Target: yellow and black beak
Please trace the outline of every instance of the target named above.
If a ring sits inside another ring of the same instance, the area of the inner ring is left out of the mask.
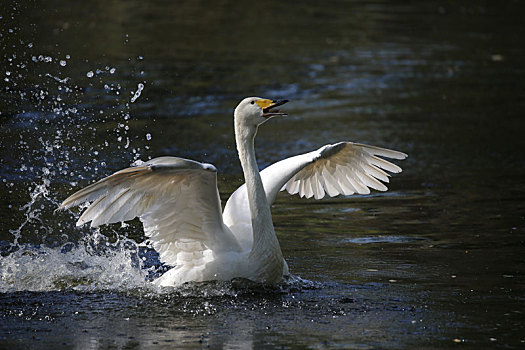
[[[267,118],[278,116],[286,116],[287,114],[288,113],[283,113],[278,110],[275,110],[274,108],[282,105],[288,102],[288,100],[276,100],[264,99],[260,99],[256,101],[256,102],[263,111],[263,115],[266,119]]]

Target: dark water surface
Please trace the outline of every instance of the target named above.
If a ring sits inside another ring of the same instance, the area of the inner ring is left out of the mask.
[[[0,348],[137,348],[218,347],[243,349],[265,347],[290,348],[523,348],[525,344],[525,64],[524,2],[384,2],[336,1],[292,3],[278,2],[116,1],[3,1],[0,7]],[[241,182],[242,176],[233,141],[232,110],[243,97],[252,95],[292,100],[286,107],[289,117],[265,124],[257,135],[256,150],[261,168],[288,156],[313,150],[327,143],[348,140],[396,149],[410,154],[408,159],[398,163],[405,171],[392,178],[389,192],[316,201],[281,195],[272,209],[276,230],[293,277],[276,288],[256,286],[247,281],[190,285],[175,289],[157,290],[147,282],[164,271],[155,253],[144,244],[140,222],[94,229],[74,227],[78,212],[53,213],[54,209],[68,194],[135,161],[163,155],[174,155],[212,163],[220,170],[219,185],[224,201]]]

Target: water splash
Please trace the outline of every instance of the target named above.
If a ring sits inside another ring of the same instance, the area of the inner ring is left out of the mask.
[[[14,247],[18,246],[23,230],[29,223],[36,221],[42,224],[41,214],[43,208],[37,204],[41,198],[48,201],[53,201],[49,196],[49,190],[50,180],[48,179],[49,171],[45,166],[43,169],[43,174],[42,183],[36,185],[30,195],[30,200],[19,209],[24,212],[25,219],[16,229],[8,230],[13,236],[12,246]],[[47,232],[50,234],[51,228],[47,227]]]
[[[29,245],[19,245],[18,250],[0,259],[0,293],[5,293],[21,291],[45,291],[66,290],[70,289],[82,291],[111,290],[123,291],[136,288],[154,290],[155,286],[148,281],[147,269],[141,269],[137,262],[136,250],[130,247],[135,245],[132,241],[107,249],[95,251],[84,243],[79,244],[67,243],[60,247],[52,247]]]
[[[74,227],[76,213],[54,213],[60,202],[80,184],[84,185],[107,174],[109,160],[126,158],[130,162],[137,161],[146,147],[142,146],[146,140],[136,140],[129,136],[129,122],[133,119],[128,99],[122,98],[133,89],[121,85],[116,68],[111,65],[87,66],[88,61],[79,57],[72,60],[70,54],[48,55],[38,52],[38,45],[17,39],[11,41],[9,51],[5,51],[6,65],[1,75],[5,83],[1,90],[2,114],[6,116],[0,147],[4,156],[1,172],[3,190],[10,194],[8,208],[12,213],[12,224],[0,232],[0,292],[25,291],[44,291],[70,289],[80,290],[150,288],[149,281],[163,269],[153,250],[125,237],[129,234],[141,240],[142,231],[118,231],[112,228],[101,231]],[[144,87],[142,82],[134,93],[131,103],[139,97]],[[100,132],[105,131],[107,136],[100,138]]]
[[[137,90],[135,91],[133,96],[130,101],[132,103],[134,103],[140,96],[144,88],[144,84],[143,83],[139,83],[137,86]]]

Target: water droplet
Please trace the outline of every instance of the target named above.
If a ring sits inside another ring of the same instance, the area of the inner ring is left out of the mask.
[[[60,66],[64,67],[65,65],[66,67],[67,62],[64,60],[60,60]]]
[[[70,59],[70,55],[68,54],[64,57],[66,57],[66,59]]]
[[[88,71],[90,72],[87,72],[86,76],[89,78],[92,78],[94,75],[93,71]]]
[[[116,70],[116,68],[111,68],[110,70],[110,74],[114,74]]]
[[[142,91],[144,87],[144,84],[140,83],[137,86],[137,90],[134,94],[134,95],[131,99],[131,103],[134,103],[140,96]]]
[[[152,137],[150,133],[147,133],[146,136],[146,138],[148,141],[151,140]]]

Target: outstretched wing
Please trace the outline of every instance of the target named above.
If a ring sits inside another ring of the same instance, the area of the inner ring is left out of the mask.
[[[370,193],[370,188],[380,191],[386,191],[387,187],[381,181],[388,183],[390,175],[384,170],[394,173],[398,173],[402,171],[400,167],[377,156],[395,159],[403,159],[408,156],[404,153],[387,149],[361,144],[346,142],[341,142],[333,145],[327,145],[316,151],[318,153],[298,171],[289,178],[278,181],[270,181],[269,185],[280,187],[280,190],[285,190],[291,194],[298,194],[302,197],[320,199],[327,195],[331,197],[339,195],[366,194]],[[269,188],[270,193],[276,189]],[[286,182],[281,185],[282,180]]]
[[[91,221],[92,228],[104,224],[127,221],[137,217],[143,222],[145,234],[152,243],[154,249],[159,252],[161,261],[173,266],[202,259],[204,250],[238,250],[238,244],[231,232],[223,223],[220,201],[217,189],[215,166],[175,157],[160,157],[149,161],[139,166],[128,168],[117,172],[77,192],[65,200],[58,209],[65,209],[87,201],[92,203],[77,221],[77,227]]]
[[[381,158],[403,159],[407,157],[405,153],[378,147],[349,142],[340,142],[335,144],[326,145],[315,151],[288,158],[274,164],[261,171],[261,175],[269,205],[273,203],[279,191],[285,190],[291,194],[298,194],[302,197],[321,199],[327,195],[331,197],[339,195],[368,194],[371,188],[385,192],[387,188],[383,182],[388,183],[390,175],[385,171],[393,173],[401,172],[401,168],[394,164]],[[229,199],[225,207],[224,216],[225,223],[230,227],[245,222],[250,222],[250,214],[247,208],[247,194],[245,183],[235,191]]]

